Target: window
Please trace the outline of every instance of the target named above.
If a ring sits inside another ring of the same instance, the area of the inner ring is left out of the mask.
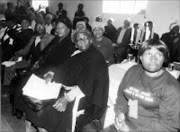
[[[123,14],[137,14],[145,10],[146,9],[148,0],[117,0],[119,1],[115,0],[114,1],[110,0],[104,0],[103,3],[103,13],[108,13]]]
[[[32,0],[32,5],[35,10],[38,10],[40,6],[43,11],[47,6],[48,8],[49,2],[48,4],[48,0]]]

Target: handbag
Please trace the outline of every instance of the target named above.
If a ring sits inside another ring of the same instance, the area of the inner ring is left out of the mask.
[[[57,99],[53,99],[41,100],[28,96],[24,95],[23,96],[24,101],[28,107],[34,111],[36,111],[36,112],[41,110],[49,105],[53,104],[56,100]]]

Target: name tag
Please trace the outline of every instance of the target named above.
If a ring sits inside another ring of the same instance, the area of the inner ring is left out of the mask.
[[[129,99],[128,103],[129,107],[129,117],[131,117],[137,119],[138,119],[138,101],[137,100],[133,100]]]

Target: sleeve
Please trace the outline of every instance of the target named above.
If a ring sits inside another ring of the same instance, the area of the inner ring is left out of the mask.
[[[113,55],[113,49],[111,40],[107,38],[105,41],[107,41],[103,44],[106,44],[102,47],[102,51],[106,61],[110,61],[112,59]]]
[[[126,86],[126,81],[128,80],[129,72],[130,71],[127,71],[124,76],[119,87],[117,96],[116,103],[114,108],[115,112],[115,113],[117,116],[120,112],[125,113],[128,111],[128,105],[127,107],[128,102],[124,95],[123,96],[123,91]]]
[[[87,65],[84,67],[83,68],[79,74],[78,73],[79,77],[77,76],[75,77],[79,78],[77,82],[78,85],[82,91],[86,96],[87,100],[92,103],[97,103],[92,97],[93,92],[93,88],[95,91],[95,89],[99,89],[99,87],[103,87],[106,85],[102,85],[103,83],[102,84],[103,79],[98,79],[98,72],[95,71],[98,71],[94,69],[96,68],[91,64]],[[104,84],[106,84],[105,82]]]
[[[166,88],[163,94],[165,94],[162,97],[162,101],[159,107],[159,120],[155,121],[154,121],[146,126],[144,126],[138,127],[136,131],[141,131],[145,130],[150,131],[159,131],[163,132],[176,131],[180,128],[180,99],[179,88],[178,88],[174,86],[170,86]],[[178,91],[176,90],[177,88],[178,90]]]
[[[93,66],[93,62],[88,65],[85,66],[83,71],[77,76],[79,76],[78,83],[77,83],[82,92],[85,94],[85,100],[81,100],[81,104],[80,106],[83,110],[85,107],[85,114],[84,114],[79,117],[78,118],[79,122],[78,120],[77,126],[83,126],[91,122],[92,120],[101,118],[107,105],[109,80],[108,79],[108,69],[103,67],[100,69],[101,68],[97,66],[97,64]],[[95,62],[97,63],[99,62]]]
[[[21,56],[24,56],[28,54],[31,46],[34,40],[34,37],[32,37],[29,42],[26,46],[25,48],[21,49],[14,54]]]

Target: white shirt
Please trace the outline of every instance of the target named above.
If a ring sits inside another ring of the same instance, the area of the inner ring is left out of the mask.
[[[127,29],[123,28],[122,29],[118,37],[117,42],[119,45],[121,43],[125,33]]]

